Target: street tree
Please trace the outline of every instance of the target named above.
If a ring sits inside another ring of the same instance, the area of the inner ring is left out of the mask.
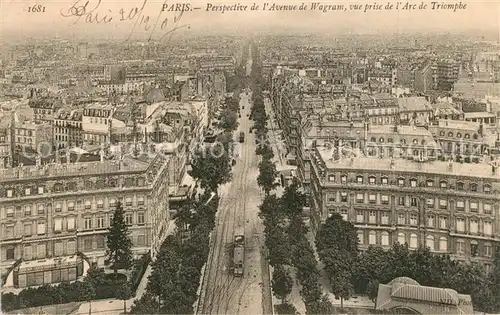
[[[277,172],[275,163],[267,159],[263,159],[259,164],[259,174],[257,178],[257,182],[260,187],[264,190],[266,196],[268,196],[271,190],[272,190],[277,186],[276,182]]]
[[[238,116],[236,112],[229,109],[225,109],[221,114],[219,125],[220,128],[226,131],[235,131],[238,127]]]
[[[281,207],[286,214],[291,218],[295,216],[302,216],[303,208],[306,204],[306,195],[299,191],[297,183],[293,183],[286,187],[284,192],[281,198]]]
[[[108,230],[107,239],[107,258],[112,265],[112,270],[113,268],[116,278],[117,270],[122,268],[127,269],[133,264],[133,255],[131,250],[132,246],[132,242],[129,236],[129,231],[125,221],[123,208],[121,202],[118,201],[116,206],[110,226]]]
[[[335,309],[333,305],[326,295],[323,295],[319,300],[306,304],[306,313],[307,315],[312,314],[316,315],[317,314],[335,314]]]
[[[277,314],[282,315],[297,315],[299,314],[297,310],[293,304],[287,303],[283,303],[275,306],[276,312]]]
[[[490,289],[493,301],[496,301],[495,305],[493,305],[493,308],[497,313],[499,309],[500,311],[500,251],[498,248],[495,252],[495,254],[493,264],[493,269],[489,276],[490,285]]]
[[[273,266],[290,264],[291,258],[290,254],[291,252],[291,248],[287,238],[286,234],[281,227],[272,225],[273,226],[266,225],[265,230],[265,236],[266,234],[265,242],[266,246],[269,250],[269,265]]]
[[[352,257],[357,257],[358,253],[358,238],[356,229],[352,223],[344,220],[341,215],[337,213],[333,213],[320,227],[316,236],[316,247],[319,252],[323,250],[335,247],[342,251],[346,251]]]
[[[328,275],[332,293],[334,294],[337,299],[340,298],[341,302],[341,306],[342,308],[344,299],[349,299],[354,293],[354,285],[351,283],[354,260],[347,251],[333,247],[320,251],[318,254],[325,267],[324,268]]]
[[[376,299],[378,294],[379,282],[378,280],[374,279],[375,280],[370,280],[368,284],[366,293],[370,299],[371,299],[374,303]]]
[[[131,314],[157,314],[159,313],[160,305],[158,298],[154,295],[147,291],[145,291],[147,292],[138,299],[135,299],[130,311]]]
[[[132,297],[132,294],[131,289],[128,283],[122,283],[118,288],[116,294],[116,298],[123,301],[124,313],[128,312],[127,311],[126,305],[126,301]]]
[[[293,285],[293,280],[288,272],[283,265],[276,265],[273,270],[272,287],[273,292],[276,297],[282,300],[282,303],[285,303],[287,296],[291,294]]]
[[[81,285],[82,285],[81,290],[81,295],[85,301],[89,302],[89,313],[87,314],[91,315],[92,311],[92,301],[95,297],[96,293],[95,288],[91,281],[83,281]]]
[[[259,216],[261,219],[265,220],[264,224],[272,226],[276,226],[282,223],[285,217],[283,212],[282,212],[280,200],[275,194],[270,194],[265,196],[263,201],[259,208],[260,209]]]
[[[205,148],[202,152],[197,153],[199,154],[194,154],[191,164],[192,169],[189,171],[189,175],[196,179],[199,183],[201,188],[208,189],[213,192],[217,192],[219,186],[230,181],[232,177],[230,160],[227,152],[220,152],[225,150],[222,148],[216,149],[218,150]]]

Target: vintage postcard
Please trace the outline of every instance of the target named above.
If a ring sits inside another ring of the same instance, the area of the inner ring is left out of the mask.
[[[304,314],[499,314],[500,310],[500,0],[429,1],[285,0],[193,0],[0,0],[0,234],[1,312],[7,314]]]

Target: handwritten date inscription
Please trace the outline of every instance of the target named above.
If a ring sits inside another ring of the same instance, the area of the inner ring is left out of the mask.
[[[60,14],[66,18],[74,18],[74,24],[80,23],[97,24],[108,24],[112,22],[124,23],[125,22],[134,22],[126,41],[129,40],[134,33],[141,30],[145,31],[149,36],[148,41],[152,40],[157,31],[161,34],[158,40],[162,40],[168,35],[172,35],[178,30],[184,28],[190,28],[190,24],[179,24],[186,10],[175,10],[175,16],[164,16],[163,13],[168,5],[165,1],[157,16],[152,18],[144,13],[148,0],[144,0],[140,7],[133,7],[129,9],[120,8],[116,13],[109,9],[107,11],[100,8],[102,0],[92,1],[94,0],[76,0],[70,7],[61,9]]]

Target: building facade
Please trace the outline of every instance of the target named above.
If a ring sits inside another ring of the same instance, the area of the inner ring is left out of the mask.
[[[74,110],[70,111],[61,111],[56,114],[54,120],[54,141],[57,148],[63,148],[70,147],[68,148],[78,147],[82,146],[83,142],[82,133],[82,110]]]
[[[500,240],[498,232],[500,228],[499,219],[500,197],[498,193],[500,188],[500,176],[497,167],[485,164],[455,163],[436,161],[416,162],[405,159],[376,158],[364,157],[334,159],[330,150],[323,148],[317,148],[311,153],[312,219],[316,224],[327,219],[331,212],[340,213],[344,219],[352,222],[358,230],[358,235],[361,249],[371,245],[377,245],[389,248],[394,242],[407,243],[412,250],[421,245],[429,247],[432,252],[446,254],[456,259],[472,261],[483,264],[488,272],[491,267],[493,252]]]
[[[168,213],[168,183],[171,166],[169,156],[159,153],[153,156],[144,156],[113,161],[46,165],[38,167],[24,167],[1,170],[0,183],[0,222],[1,230],[0,253],[2,272],[6,278],[5,287],[23,287],[63,281],[74,280],[93,264],[101,267],[105,265],[106,235],[116,204],[120,201],[125,212],[125,220],[131,232],[134,253],[139,254],[151,251],[153,259],[166,235],[169,220]]]

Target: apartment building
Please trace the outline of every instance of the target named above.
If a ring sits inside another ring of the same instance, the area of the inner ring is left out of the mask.
[[[95,103],[88,106],[83,110],[82,121],[82,134],[84,143],[93,144],[106,143],[110,141],[111,131],[111,124],[113,117],[114,109],[112,105]]]
[[[6,279],[5,287],[23,287],[74,280],[93,264],[101,267],[105,265],[106,235],[117,202],[120,201],[125,211],[125,220],[131,232],[134,253],[141,254],[150,251],[154,258],[165,237],[169,220],[168,211],[168,199],[169,173],[172,168],[169,156],[160,153],[110,161],[104,159],[101,152],[101,161],[82,163],[54,164],[0,170],[0,261],[1,270]]]
[[[414,249],[421,245],[428,246],[433,253],[449,254],[452,258],[460,260],[469,260],[483,265],[488,272],[491,267],[493,252],[500,241],[499,231],[500,227],[499,213],[500,201],[500,178],[498,167],[486,164],[459,163],[436,161],[418,162],[402,159],[359,157],[349,157],[335,160],[331,150],[324,148],[316,148],[311,152],[312,222],[316,224],[327,219],[329,214],[335,212],[340,213],[344,219],[352,222],[358,230],[358,235],[361,249],[371,245],[377,245],[388,248],[395,242],[408,243],[410,249]]]
[[[485,148],[484,141],[480,126],[478,123],[471,122],[460,120],[444,120],[444,119],[429,127],[429,128],[437,142],[441,148],[446,160],[448,160],[453,156],[465,156],[478,161],[483,154]]]
[[[28,148],[32,150],[51,150],[53,142],[53,129],[51,124],[47,123],[36,123],[32,121],[25,121],[21,123],[16,123],[14,129],[14,142],[17,148]]]
[[[70,109],[62,109],[55,115],[54,120],[54,141],[57,148],[61,148],[70,147],[68,148],[78,147],[82,146],[83,142],[82,131],[82,117],[83,109],[68,110]]]

